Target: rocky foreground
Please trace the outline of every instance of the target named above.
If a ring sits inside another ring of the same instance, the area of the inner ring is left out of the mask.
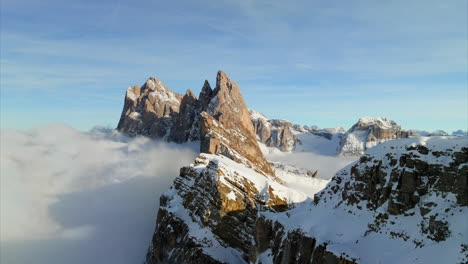
[[[194,163],[182,168],[173,185],[161,198],[154,235],[146,257],[146,263],[466,263],[468,259],[467,231],[468,207],[468,141],[466,137],[419,137],[387,141],[410,136],[390,120],[361,119],[342,141],[356,133],[364,137],[364,142],[387,142],[369,149],[358,161],[339,171],[327,186],[318,194],[304,193],[288,187],[285,176],[292,174],[310,173],[287,169],[284,165],[269,163],[262,154],[261,144],[289,152],[301,143],[300,135],[306,133],[338,142],[333,131],[297,126],[283,120],[270,120],[248,109],[237,85],[222,72],[218,72],[214,90],[206,81],[198,99],[189,91],[183,96],[174,93],[156,79],[149,79],[143,87],[134,86],[127,90],[124,109],[118,128],[129,135],[144,135],[179,142],[199,140],[201,153]]]

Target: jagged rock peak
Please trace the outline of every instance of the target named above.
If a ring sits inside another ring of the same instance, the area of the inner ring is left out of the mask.
[[[227,74],[220,70],[220,71],[217,72],[216,81],[216,89],[221,89],[222,87],[231,88],[229,87],[231,83],[231,82]]]
[[[200,105],[204,108],[206,108],[211,100],[213,96],[213,91],[208,81],[206,79],[200,92],[199,97]]]
[[[187,89],[185,94],[184,97],[186,96],[191,97],[195,99],[196,99],[196,97],[194,93],[189,89]]]
[[[179,111],[182,95],[174,92],[167,88],[165,84],[154,77],[150,77],[141,88],[137,85],[128,87],[126,93],[124,105],[117,129],[131,136],[143,135],[155,138],[163,138],[168,136],[173,120],[177,115]]]
[[[201,140],[201,151],[206,153],[221,154],[234,158],[238,161],[245,160],[249,165],[269,175],[274,174],[269,164],[264,157],[257,143],[253,125],[251,121],[249,112],[242,95],[236,83],[230,80],[226,73],[218,71],[216,79],[216,87],[213,91],[209,83],[205,81],[198,100],[190,88],[183,96],[170,90],[160,81],[153,77],[149,78],[142,87],[134,86],[128,88],[120,122],[117,129],[132,136],[139,135],[144,135],[156,138],[161,138],[179,143]],[[202,112],[207,112],[202,122],[200,122]]]
[[[213,98],[211,101],[207,112],[214,117],[220,122],[225,125],[234,121],[239,122],[235,125],[239,125],[249,133],[254,135],[254,129],[250,119],[250,115],[244,99],[238,87],[236,82],[232,82],[224,72],[218,71],[216,79],[216,87],[213,93]]]
[[[224,72],[219,71],[217,75],[217,83],[209,104],[201,116],[200,128],[201,134],[201,152],[216,154],[222,154],[242,163],[246,164],[246,162],[241,162],[242,159],[246,159],[247,163],[269,175],[274,175],[270,165],[263,155],[258,145],[254,128],[250,118],[250,114],[243,97],[238,87],[236,82],[232,82]]]

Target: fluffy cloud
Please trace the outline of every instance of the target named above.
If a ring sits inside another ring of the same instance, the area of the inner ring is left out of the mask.
[[[142,137],[131,139],[108,129],[97,129],[84,133],[62,125],[54,125],[23,132],[8,130],[1,130],[1,185],[1,212],[0,217],[1,263],[137,263],[143,260],[146,248],[149,244],[154,227],[159,197],[170,185],[178,172],[179,168],[192,162],[198,152],[196,144],[179,145],[154,141]]]

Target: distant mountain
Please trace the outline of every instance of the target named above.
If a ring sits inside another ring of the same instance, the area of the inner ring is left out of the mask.
[[[386,118],[366,117],[361,117],[355,125],[354,125],[343,135],[337,152],[342,155],[361,155],[368,149],[381,143],[391,140],[402,138],[407,138],[412,135],[412,133],[404,130],[394,121]]]
[[[459,136],[468,136],[468,131],[458,130],[453,132],[452,131],[452,135]]]
[[[410,131],[415,134],[421,136],[427,137],[438,136],[447,136],[450,135],[446,132],[442,130],[438,130],[430,132],[421,130],[411,129]]]
[[[251,109],[250,110],[250,114],[251,120],[254,126],[258,141],[264,144],[268,147],[276,147],[282,151],[287,152],[291,151],[295,149],[297,144],[300,144],[300,140],[295,136],[293,132],[294,128],[292,123],[286,120],[278,119],[268,119],[266,116]]]

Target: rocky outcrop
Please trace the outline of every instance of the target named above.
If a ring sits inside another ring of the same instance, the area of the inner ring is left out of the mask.
[[[373,210],[387,203],[387,214],[398,215],[404,214],[409,210],[425,204],[423,201],[427,194],[441,194],[452,193],[456,198],[454,202],[460,206],[468,206],[468,147],[447,147],[442,150],[428,147],[424,145],[399,145],[387,150],[384,157],[378,156],[371,151],[361,157],[358,163],[352,166],[349,171],[352,181],[344,182],[343,175],[337,174],[333,180],[336,184],[335,193],[339,190],[343,199],[341,203],[352,204],[365,202],[367,208]],[[327,195],[323,192],[320,196],[316,196],[317,200]]]
[[[139,135],[144,135],[156,138],[160,138],[179,143],[201,140],[200,150],[202,153],[221,154],[238,161],[242,159],[247,160],[250,167],[269,175],[274,175],[270,165],[263,156],[256,140],[255,130],[250,118],[250,114],[243,97],[236,83],[230,80],[224,72],[219,71],[216,78],[216,86],[213,91],[207,80],[204,84],[198,99],[191,90],[187,90],[186,95],[182,96],[169,90],[163,83],[154,78],[150,78],[141,89],[137,86],[128,87],[121,119],[117,129],[132,136]]]
[[[194,141],[199,140],[200,135],[199,122],[199,117],[201,110],[201,105],[199,101],[190,89],[186,93],[181,101],[180,107],[178,113],[175,117],[169,138],[169,140],[178,143],[182,143],[190,141]]]
[[[462,212],[468,208],[468,151],[466,138],[454,138],[418,138],[389,142],[369,150],[358,162],[338,172],[326,189],[314,197],[316,204],[327,204],[336,208],[340,207],[347,208],[351,214],[370,214],[372,217],[363,236],[370,236],[376,234],[386,236],[390,239],[399,239],[410,242],[413,247],[420,248],[437,242],[450,240],[452,245],[457,246],[463,249],[464,245],[460,235],[459,217],[464,217]]]
[[[290,263],[306,264],[310,263],[319,264],[356,264],[355,260],[352,259],[343,254],[343,256],[338,256],[331,252],[327,251],[327,243],[320,244],[317,240],[300,229],[287,230],[281,223],[268,219],[264,217],[260,217],[256,223],[253,246],[249,258],[250,263],[273,263],[275,264]]]
[[[206,108],[206,112],[203,112],[200,117],[201,137],[201,143],[200,152],[214,154],[222,154],[240,163],[243,163],[257,171],[261,171],[269,175],[274,174],[269,163],[264,157],[257,143],[253,125],[250,119],[250,114],[243,98],[235,82],[231,82],[225,73],[218,71],[216,87],[214,91],[210,92],[208,90],[203,93],[207,94],[211,94],[212,98]]]
[[[287,188],[277,182],[271,177],[255,172],[241,163],[236,162],[221,155],[201,154],[192,165],[182,168],[171,189],[161,197],[160,208],[158,213],[157,226],[147,258],[147,263],[195,263],[200,260],[206,263],[216,263],[220,262],[235,263],[247,263],[259,210],[265,210],[273,212],[283,211],[289,208],[289,197],[284,196]]]
[[[289,152],[295,149],[296,145],[301,143],[300,140],[296,137],[292,131],[294,125],[290,122],[286,120],[276,119],[268,119],[263,115],[252,110],[250,110],[251,121],[252,121],[254,127],[255,133],[259,142],[264,143],[268,147],[275,147],[279,149],[284,152]]]
[[[354,125],[342,136],[338,151],[337,152],[343,155],[361,155],[368,149],[378,144],[391,140],[402,138],[407,138],[413,135],[411,132],[402,130],[400,125],[393,121],[386,118],[361,117],[358,122]]]
[[[124,105],[120,120],[117,129],[131,136],[139,135],[143,135],[155,138],[163,138],[168,136],[174,123],[174,120],[178,115],[182,97],[183,96],[170,90],[158,79],[151,76],[142,87],[136,85],[127,88]]]

